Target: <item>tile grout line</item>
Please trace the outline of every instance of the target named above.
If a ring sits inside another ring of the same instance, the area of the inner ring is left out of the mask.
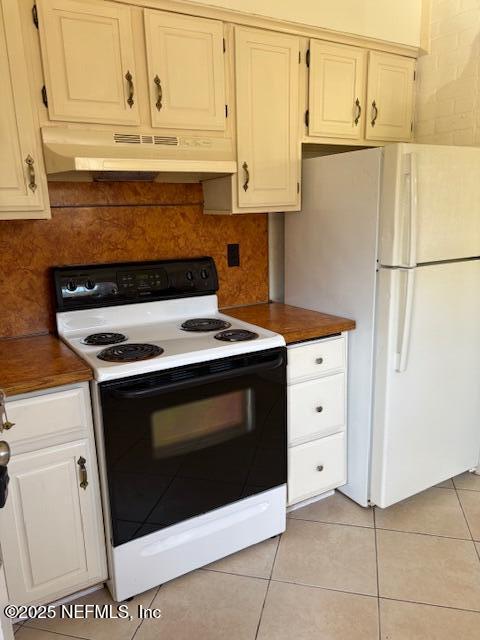
[[[162,583],[161,585],[159,585],[149,603],[148,608],[151,608],[154,601],[163,585]],[[135,637],[140,628],[143,624],[145,620],[143,619],[142,619],[136,628],[132,635],[130,640],[133,640]]]
[[[455,488],[455,492],[461,509],[467,525],[467,527],[470,533],[475,552],[480,564],[480,547],[477,547],[476,541],[474,540],[473,536],[468,519],[463,506],[462,502],[458,493],[458,490],[454,484]]]
[[[374,531],[375,551],[376,571],[377,593],[377,604],[378,626],[378,636],[379,640],[382,638],[381,623],[380,599],[379,576],[378,548],[377,534],[376,519],[376,509],[374,505],[373,510],[373,519]]]
[[[264,611],[267,598],[272,578],[274,568],[279,548],[282,534],[279,534],[277,544],[268,581],[264,599],[263,601],[261,610],[254,638],[254,640],[257,640]]]
[[[336,526],[353,527],[363,529],[372,530],[375,528],[380,531],[389,531],[408,534],[419,535],[442,538],[450,540],[466,541],[470,541],[474,538],[464,538],[453,536],[448,536],[440,534],[416,531],[396,529],[381,527],[377,525],[374,527],[370,527],[365,525],[361,525],[314,520],[309,520],[302,518],[290,518],[288,519],[304,522],[309,522],[315,524],[335,525]]]
[[[43,633],[50,634],[54,636],[59,636],[68,638],[72,638],[76,640],[92,640],[83,636],[74,636],[70,634],[57,632],[57,631],[41,629],[42,628],[29,626],[25,623],[22,627],[25,626],[25,628],[37,630],[38,631],[42,631]]]
[[[360,597],[401,602],[408,604],[415,604],[425,606],[433,607],[455,611],[460,611],[480,614],[480,610],[462,608],[436,604],[429,602],[425,602],[414,600],[408,600],[386,596],[378,596],[371,594],[341,590],[330,587],[321,586],[308,583],[300,583],[287,580],[283,580],[272,578],[271,582],[279,582],[283,584],[287,584],[316,589]]]

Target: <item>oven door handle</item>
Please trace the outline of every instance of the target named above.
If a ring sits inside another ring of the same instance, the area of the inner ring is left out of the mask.
[[[249,365],[241,368],[203,376],[166,384],[150,387],[129,389],[112,389],[111,394],[117,398],[126,399],[138,399],[149,398],[165,392],[171,392],[184,389],[196,383],[208,383],[233,377],[240,375],[254,373],[265,370],[270,370],[275,369],[282,365],[284,361],[283,355],[275,357],[277,358],[267,362],[254,365]]]

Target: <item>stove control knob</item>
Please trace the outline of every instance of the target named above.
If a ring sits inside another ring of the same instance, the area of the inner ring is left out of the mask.
[[[192,281],[194,278],[193,272],[191,271],[187,271],[186,274],[186,278],[190,281]]]
[[[201,278],[203,279],[207,279],[209,277],[209,273],[207,269],[202,269],[201,272]]]
[[[95,282],[92,280],[87,280],[85,284],[86,289],[89,290],[93,290],[95,287]]]
[[[77,288],[77,286],[75,282],[73,281],[68,281],[66,285],[67,290],[71,292],[75,291]]]

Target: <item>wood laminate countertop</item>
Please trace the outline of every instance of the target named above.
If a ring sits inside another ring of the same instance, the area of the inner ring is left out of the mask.
[[[323,337],[355,329],[355,321],[344,318],[280,303],[266,303],[234,308],[222,309],[226,314],[238,319],[264,328],[283,335],[287,344]]]
[[[91,380],[93,376],[90,368],[70,349],[59,339],[51,335],[42,335],[29,337],[0,339],[0,387],[9,396],[79,382]]]

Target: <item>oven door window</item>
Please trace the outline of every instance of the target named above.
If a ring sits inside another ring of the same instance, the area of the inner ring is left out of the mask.
[[[154,458],[165,458],[197,451],[231,440],[239,436],[246,435],[254,430],[253,390],[249,388],[233,391],[160,409],[152,413],[151,422],[152,454]]]
[[[190,379],[191,366],[175,370],[176,383],[166,382],[159,375],[100,384],[106,464],[114,546],[118,545],[279,485],[286,483],[286,390],[284,349],[277,349],[268,357],[274,361],[271,368],[264,363],[258,369],[246,359],[245,367],[224,376],[218,374],[196,375]],[[203,367],[215,370],[217,360]]]

